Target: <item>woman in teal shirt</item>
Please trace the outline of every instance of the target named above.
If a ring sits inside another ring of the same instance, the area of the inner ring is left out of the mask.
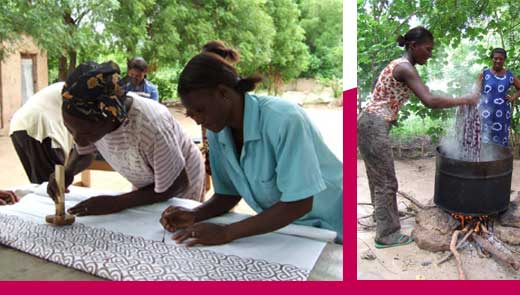
[[[342,243],[342,164],[326,146],[318,130],[312,123],[302,108],[285,100],[248,94],[261,79],[257,77],[241,78],[230,62],[238,62],[238,52],[225,46],[222,42],[212,41],[205,46],[202,53],[192,58],[181,72],[178,87],[178,92],[189,116],[208,131],[211,170],[215,194],[207,201],[195,209],[176,207],[167,208],[162,215],[161,222],[168,231],[183,229],[172,237],[178,242],[187,241],[188,246],[198,244],[209,245],[224,244],[239,238],[271,232],[292,223],[307,225],[332,230],[337,233],[337,242]],[[259,214],[229,225],[221,225],[199,222],[228,212],[242,199]]]

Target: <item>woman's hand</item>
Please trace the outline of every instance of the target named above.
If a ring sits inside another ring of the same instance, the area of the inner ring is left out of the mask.
[[[47,192],[50,197],[56,202],[56,197],[58,193],[58,189],[56,180],[55,175],[55,173],[51,173],[49,177],[47,188]],[[68,193],[69,191],[67,187],[73,182],[73,177],[67,177],[67,174],[65,174],[65,193]]]
[[[182,207],[176,206],[170,206],[164,210],[161,216],[160,222],[167,231],[174,232],[178,229],[189,227],[195,223],[195,214],[194,210]]]
[[[0,205],[11,205],[16,203],[20,200],[19,199],[14,192],[10,191],[0,191]]]
[[[109,214],[118,212],[124,209],[121,205],[121,202],[117,196],[95,196],[83,201],[72,207],[67,210],[68,213],[78,216],[99,215]]]
[[[197,244],[204,245],[216,245],[225,244],[230,242],[234,239],[232,239],[227,226],[209,223],[199,223],[192,226],[188,227],[180,232],[173,235],[172,238],[174,240],[178,243],[182,243],[186,241],[186,246],[190,247]]]
[[[510,95],[507,95],[506,98],[507,101],[511,103],[516,100],[516,98]]]
[[[480,101],[481,94],[478,92],[471,92],[461,96],[462,97],[458,98],[464,100],[465,103],[463,104],[471,105],[475,105],[479,103]]]

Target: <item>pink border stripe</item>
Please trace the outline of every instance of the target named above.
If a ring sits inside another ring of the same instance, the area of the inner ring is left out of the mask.
[[[356,135],[357,111],[357,89],[354,88],[343,92],[343,185],[344,200],[343,205],[344,231],[344,281],[354,281],[357,277],[356,257],[357,249],[356,236],[357,238],[356,215],[356,206],[357,168],[356,153],[357,139]]]
[[[68,292],[75,295],[126,294],[146,295],[169,294],[184,294],[188,295],[197,294],[209,295],[220,294],[260,295],[275,294],[296,294],[300,295],[307,294],[311,295],[322,294],[345,294],[347,284],[343,282],[232,282],[115,282],[111,281],[107,282],[46,282],[34,282],[0,282],[0,289],[3,294],[9,294],[11,290],[13,294],[40,294],[55,293],[64,294]]]

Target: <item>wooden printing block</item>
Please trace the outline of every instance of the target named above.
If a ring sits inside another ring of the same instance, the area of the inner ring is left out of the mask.
[[[75,221],[75,217],[74,215],[66,214],[62,216],[58,215],[47,215],[46,218],[46,222],[55,225],[59,226],[70,225],[74,223]]]
[[[55,165],[55,174],[57,185],[58,193],[56,197],[55,210],[56,208],[55,215],[46,215],[46,222],[59,226],[68,225],[73,224],[75,220],[75,216],[65,213],[64,198],[65,185],[64,178],[64,167],[61,165]]]
[[[75,220],[75,216],[74,215],[66,214],[64,208],[64,202],[60,202],[63,200],[60,200],[55,204],[56,208],[56,214],[54,215],[47,215],[46,218],[46,222],[49,223],[53,224],[58,226],[69,225],[73,224]]]

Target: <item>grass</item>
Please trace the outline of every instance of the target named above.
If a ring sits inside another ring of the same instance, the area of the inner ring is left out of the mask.
[[[446,120],[438,119],[425,118],[421,118],[415,115],[412,115],[403,121],[399,121],[399,125],[393,127],[390,132],[390,137],[395,138],[402,138],[412,136],[423,136],[430,135],[431,130],[436,129],[442,128],[446,129],[448,127],[453,125],[453,119]]]

